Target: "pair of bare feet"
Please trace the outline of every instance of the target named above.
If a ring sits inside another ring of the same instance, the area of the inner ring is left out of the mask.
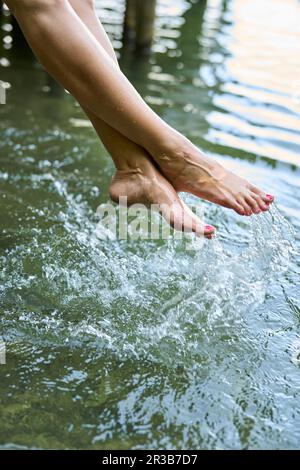
[[[244,179],[227,170],[213,159],[206,156],[187,139],[175,131],[173,136],[172,134],[165,145],[161,144],[150,154],[143,149],[121,169],[117,169],[110,186],[110,196],[117,203],[120,196],[127,196],[128,205],[139,203],[149,206],[155,204],[161,207],[161,213],[170,224],[176,228],[212,238],[216,229],[210,225],[204,225],[179,197],[178,192],[185,192],[233,210],[243,216],[248,216],[266,211],[275,198],[271,195],[267,194]],[[171,211],[165,209],[171,207]]]
[[[175,228],[211,237],[215,230],[213,226],[204,225],[183,202],[178,195],[179,191],[191,193],[201,198],[234,210],[241,215],[249,215],[267,210],[273,198],[227,170],[216,162],[202,154],[191,142],[173,129],[151,110],[119,68],[113,48],[99,20],[93,5],[93,0],[4,0],[14,14],[30,45],[45,69],[73,95],[85,110],[101,140],[109,151],[116,164],[117,171],[110,188],[110,194],[113,200],[118,201],[121,196],[126,196],[128,204],[140,203],[159,206],[162,214]]]

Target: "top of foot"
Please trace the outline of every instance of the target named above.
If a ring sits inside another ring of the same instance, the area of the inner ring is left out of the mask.
[[[248,216],[269,210],[269,205],[273,202],[274,197],[264,192],[247,181],[228,170],[211,158],[207,157],[196,147],[186,139],[180,136],[177,140],[176,144],[169,145],[162,151],[157,153],[154,158],[160,167],[162,172],[176,190],[190,193],[209,201],[234,210],[239,214]]]

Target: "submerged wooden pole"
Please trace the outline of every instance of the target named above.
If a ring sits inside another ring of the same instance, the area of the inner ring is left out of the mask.
[[[126,0],[126,5],[123,36],[124,46],[135,41],[135,45],[138,52],[146,53],[150,53],[154,34],[154,30],[156,6],[156,0]]]
[[[133,42],[133,40],[135,40],[136,35],[137,5],[136,6],[137,0],[126,0],[126,5],[124,23],[123,35],[123,39],[124,45],[128,44],[129,42]]]
[[[154,30],[156,7],[156,0],[136,0],[137,4],[137,19],[136,42],[136,47],[139,52],[146,53],[150,53],[154,35]]]

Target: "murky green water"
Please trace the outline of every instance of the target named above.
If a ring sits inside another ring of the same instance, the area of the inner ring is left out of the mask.
[[[0,365],[0,448],[122,448],[229,449],[298,448],[300,439],[300,343],[299,264],[300,186],[299,158],[300,142],[300,3],[295,0],[209,0],[206,10],[203,2],[159,1],[155,53],[150,61],[135,59],[126,52],[121,58],[123,69],[157,112],[209,153],[275,195],[281,215],[275,210],[269,215],[255,217],[252,221],[206,203],[206,218],[219,228],[219,237],[199,251],[186,251],[181,241],[101,241],[97,235],[96,207],[107,200],[107,189],[114,167],[76,103],[54,85],[31,57],[12,43],[8,18],[2,18],[0,61],[0,77],[7,85],[7,104],[0,106],[1,296],[0,335],[7,345],[7,365]],[[116,47],[120,51],[122,1],[99,1],[99,12]]]

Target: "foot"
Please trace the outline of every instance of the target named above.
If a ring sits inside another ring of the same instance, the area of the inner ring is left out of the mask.
[[[119,203],[119,198],[126,196],[128,206],[135,204],[142,204],[148,207],[155,205],[161,214],[172,227],[178,230],[189,232],[194,232],[199,236],[204,236],[211,239],[215,231],[215,227],[208,225],[204,225],[200,220],[179,197],[175,190],[167,180],[160,173],[147,158],[141,158],[131,167],[116,171],[110,186],[110,196],[113,201]]]
[[[242,178],[227,170],[217,162],[201,153],[198,148],[182,136],[176,136],[175,140],[164,148],[153,155],[163,174],[177,191],[187,192],[214,203],[235,210],[238,214],[247,216],[269,210],[269,204],[273,202],[274,197],[265,193]]]

